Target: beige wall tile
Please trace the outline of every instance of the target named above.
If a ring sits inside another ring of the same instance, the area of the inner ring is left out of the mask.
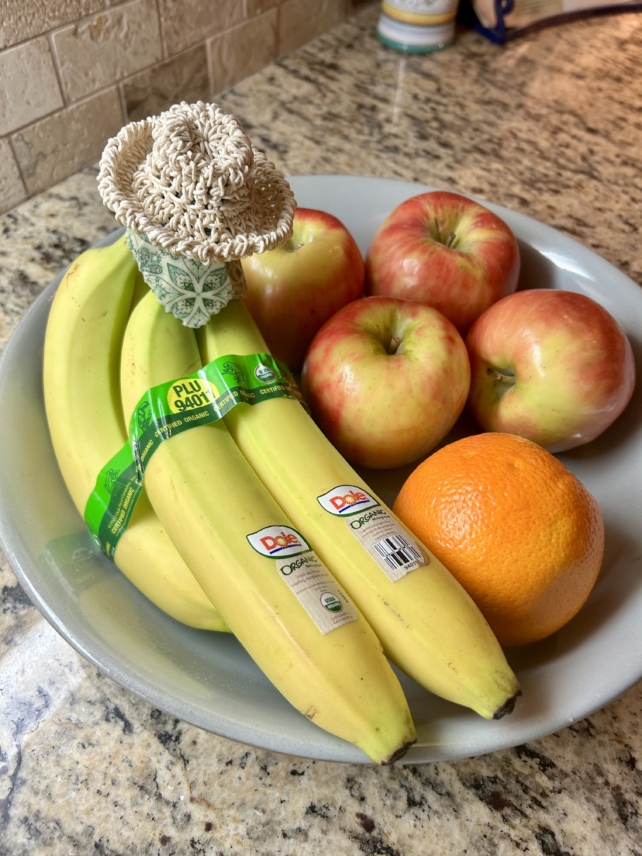
[[[90,14],[102,8],[103,4],[102,0],[0,0],[0,49],[13,45]]]
[[[190,102],[208,99],[210,95],[206,48],[204,44],[189,50],[170,60],[139,73],[122,84],[124,98],[128,121],[140,120],[152,115],[156,115],[174,104],[183,100]]]
[[[228,88],[237,82],[263,68],[276,57],[277,43],[277,25],[278,15],[277,10],[273,9],[234,28],[226,33],[211,39],[208,43],[212,89],[214,95]]]
[[[4,135],[32,122],[41,117],[62,107],[63,101],[48,43],[46,38],[42,37],[0,53],[0,135]]]
[[[14,135],[11,139],[29,194],[33,194],[49,187],[85,166],[98,160],[108,138],[115,135],[124,123],[118,89],[114,87],[42,120]]]
[[[54,34],[53,39],[64,90],[70,100],[77,100],[162,59],[159,24],[155,0],[135,0],[102,12]]]
[[[167,53],[171,55],[178,53],[190,46],[233,27],[244,19],[244,3],[240,0],[158,0],[161,19],[161,25]]]
[[[6,139],[0,139],[0,214],[9,210],[24,200],[27,196],[26,190],[23,183],[8,140]]]
[[[280,55],[291,51],[344,20],[346,16],[346,0],[285,0],[279,11],[278,51]]]

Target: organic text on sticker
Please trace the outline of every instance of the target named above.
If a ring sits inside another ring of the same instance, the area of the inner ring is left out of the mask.
[[[353,605],[315,553],[311,551],[292,560],[277,558],[276,565],[282,578],[321,633],[325,634],[344,624],[357,620],[358,614]]]

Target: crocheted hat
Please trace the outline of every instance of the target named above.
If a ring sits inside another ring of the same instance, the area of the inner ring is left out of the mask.
[[[189,104],[181,102],[158,116],[127,125],[108,142],[101,159],[98,185],[103,201],[121,223],[137,233],[143,233],[151,244],[173,254],[202,262],[228,262],[280,246],[290,237],[295,206],[294,195],[284,177],[251,142],[234,116],[222,112],[215,104],[200,102]]]

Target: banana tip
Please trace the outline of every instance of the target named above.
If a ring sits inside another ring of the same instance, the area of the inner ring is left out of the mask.
[[[498,720],[507,715],[513,712],[518,697],[522,695],[522,691],[519,690],[507,699],[508,700],[495,711],[493,715],[493,720]]]
[[[401,746],[386,759],[382,761],[382,765],[386,766],[394,763],[404,757],[408,750],[416,741],[415,739],[408,741]]]

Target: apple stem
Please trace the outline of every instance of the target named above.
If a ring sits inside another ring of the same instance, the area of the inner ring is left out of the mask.
[[[393,336],[390,341],[386,350],[389,355],[392,355],[396,354],[398,348],[402,340],[400,336]]]
[[[445,245],[449,248],[454,248],[456,243],[456,239],[457,237],[454,231],[451,231],[446,240]]]

